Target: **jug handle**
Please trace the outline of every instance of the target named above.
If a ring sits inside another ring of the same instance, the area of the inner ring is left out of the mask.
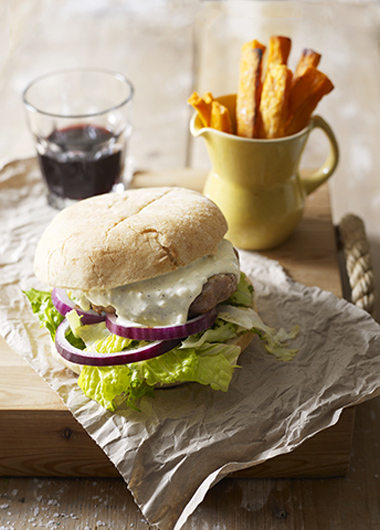
[[[307,196],[315,190],[322,184],[328,180],[335,170],[338,164],[339,158],[339,147],[335,136],[330,126],[322,117],[316,115],[312,117],[310,125],[310,131],[315,128],[320,128],[326,135],[329,141],[330,147],[330,152],[324,164],[319,169],[309,172],[303,171],[300,178]]]

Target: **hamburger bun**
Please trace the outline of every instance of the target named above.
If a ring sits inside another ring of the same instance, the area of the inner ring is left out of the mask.
[[[214,203],[199,193],[187,189],[166,187],[130,190],[120,194],[106,194],[81,201],[61,211],[46,229],[37,246],[34,263],[35,273],[38,279],[47,285],[69,289],[96,290],[109,289],[154,277],[173,271],[215,251],[227,230],[227,224],[223,215]]]

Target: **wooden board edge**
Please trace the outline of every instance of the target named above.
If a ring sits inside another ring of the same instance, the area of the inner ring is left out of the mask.
[[[120,476],[116,468],[102,450],[68,410],[56,411],[37,410],[33,411],[11,410],[3,410],[2,415],[2,424],[9,426],[0,432],[0,476],[34,476],[69,477],[116,477]]]
[[[349,407],[342,412],[340,419],[336,424],[314,435],[291,452],[274,457],[259,465],[232,474],[232,478],[325,478],[346,475],[350,465],[355,418],[355,407]]]
[[[53,413],[46,411],[29,411],[9,410],[2,413],[3,424],[11,426],[0,433],[0,476],[25,476],[120,477],[118,471],[102,450],[81,426],[69,411],[57,411]],[[304,442],[292,452],[275,457],[261,464],[229,475],[234,478],[310,478],[338,476],[346,474],[350,462],[355,411],[354,406],[344,410],[337,424],[318,433]],[[25,432],[30,432],[26,442]]]

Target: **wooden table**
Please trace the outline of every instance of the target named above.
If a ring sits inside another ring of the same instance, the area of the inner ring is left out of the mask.
[[[121,478],[102,452],[79,425],[59,399],[26,363],[0,340],[0,473],[10,478],[0,478],[0,522],[4,528],[60,528],[75,529],[126,528],[141,529],[147,526]],[[315,436],[290,455],[281,456],[236,477],[225,479],[209,492],[205,500],[186,524],[185,529],[196,528],[232,528],[322,528],[378,528],[380,508],[380,465],[376,438],[380,430],[376,420],[380,412],[379,401],[375,399],[353,409],[346,409],[337,425]],[[270,257],[278,260],[295,279],[309,285],[317,285],[340,296],[342,292],[327,187],[323,187],[308,200],[305,216],[295,233],[282,247],[266,253]],[[196,189],[202,189],[204,173],[180,170],[159,174],[141,173],[136,175],[134,185],[138,186],[180,183]],[[324,477],[348,473],[338,478],[300,479],[250,477]]]

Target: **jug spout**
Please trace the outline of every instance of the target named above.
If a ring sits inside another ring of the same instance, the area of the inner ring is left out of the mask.
[[[190,131],[193,137],[200,137],[204,135],[204,133],[208,128],[203,127],[200,121],[198,116],[196,112],[192,117],[190,121]]]
[[[190,121],[190,132],[194,137],[198,137],[202,136],[206,139],[210,135],[217,134],[226,135],[227,133],[220,131],[210,127],[205,127],[202,123],[197,112],[193,114],[193,115]],[[230,125],[234,134],[236,130],[235,107],[236,109],[236,94],[230,94],[217,99],[222,105],[228,109]]]

